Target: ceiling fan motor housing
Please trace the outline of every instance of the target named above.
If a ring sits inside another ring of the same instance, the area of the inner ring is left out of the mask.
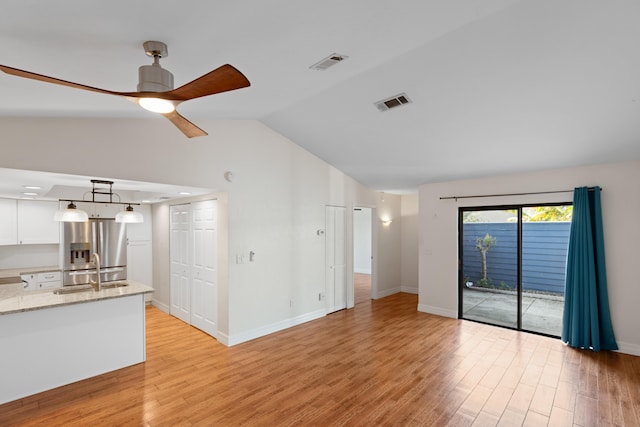
[[[136,89],[140,92],[163,92],[173,90],[174,81],[172,73],[165,69],[164,69],[159,65],[154,64],[152,65],[148,65],[140,66],[138,70],[139,72],[139,83]]]
[[[156,41],[147,41],[142,44],[147,56],[154,58],[154,63],[151,65],[147,65],[139,67],[139,83],[136,89],[140,92],[163,92],[172,90],[174,86],[173,74],[167,70],[162,68],[159,63],[159,59],[168,56],[168,50],[165,43]]]

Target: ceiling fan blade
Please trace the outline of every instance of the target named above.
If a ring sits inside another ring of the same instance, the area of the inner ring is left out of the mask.
[[[250,86],[250,83],[244,75],[233,66],[226,64],[176,89],[165,92],[121,92],[108,90],[72,82],[2,65],[0,65],[0,70],[8,74],[16,76],[54,84],[106,94],[113,95],[122,96],[130,98],[140,98],[153,97],[180,102],[205,96],[238,89]]]
[[[183,134],[189,138],[208,135],[206,132],[182,116],[175,110],[170,113],[161,114],[171,121]]]
[[[158,98],[173,101],[176,106],[181,102],[209,95],[238,89],[250,86],[248,79],[233,66],[226,64],[176,89],[165,92],[117,92],[80,84],[35,73],[6,66],[0,64],[0,71],[16,76],[99,93],[122,96],[137,103],[139,98]],[[175,111],[174,112],[162,114],[168,119],[184,134],[189,138],[208,135],[208,134]]]
[[[101,93],[113,95],[124,95],[124,93],[111,91],[103,89],[76,83],[39,74],[6,66],[0,64],[0,70],[8,74],[16,76],[40,81],[48,83],[52,83],[65,86]]]
[[[177,101],[184,101],[218,93],[234,90],[250,86],[249,80],[239,71],[233,66],[226,64],[180,87],[170,91],[157,94],[159,98]]]

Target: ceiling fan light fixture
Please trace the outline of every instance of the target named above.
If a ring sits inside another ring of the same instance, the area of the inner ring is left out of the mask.
[[[175,111],[175,106],[173,102],[158,98],[139,98],[138,103],[141,107],[149,111],[157,113],[166,114]]]

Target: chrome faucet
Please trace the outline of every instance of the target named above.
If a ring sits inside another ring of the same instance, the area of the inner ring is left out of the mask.
[[[97,279],[96,281],[91,280],[91,283],[96,291],[100,291],[101,289],[101,281],[100,262],[100,258],[98,254],[99,253],[93,253],[91,258],[91,262],[93,262],[95,266],[96,269]]]

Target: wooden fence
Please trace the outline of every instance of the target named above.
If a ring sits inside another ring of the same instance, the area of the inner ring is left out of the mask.
[[[565,272],[570,228],[570,222],[524,222],[522,242],[522,281],[523,289],[564,295]],[[476,239],[488,234],[496,238],[496,245],[487,252],[487,276],[492,286],[499,289],[514,289],[517,281],[517,224],[510,222],[501,223],[467,223],[463,225],[463,276],[477,286],[481,278],[481,256],[476,247]]]

